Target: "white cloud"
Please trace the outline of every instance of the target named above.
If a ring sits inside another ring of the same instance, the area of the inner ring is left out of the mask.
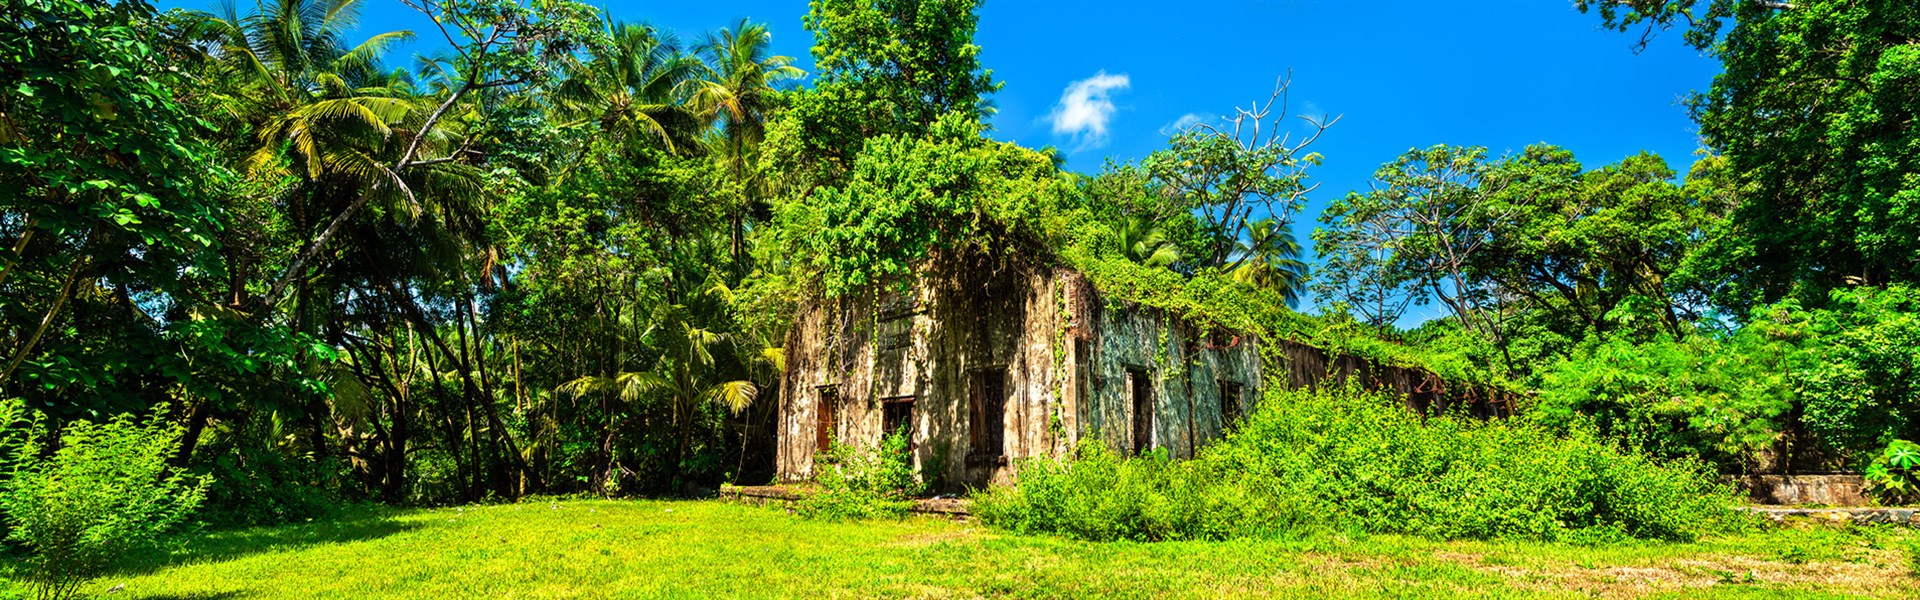
[[[1053,134],[1072,136],[1076,141],[1076,150],[1100,147],[1106,144],[1108,136],[1108,124],[1116,109],[1111,99],[1112,93],[1130,88],[1130,80],[1127,74],[1109,75],[1102,69],[1092,77],[1070,83],[1064,90],[1061,98],[1048,118],[1051,122]]]
[[[1307,117],[1319,120],[1327,118],[1331,113],[1323,109],[1316,103],[1310,100],[1302,102],[1300,109],[1295,113],[1299,116]]]
[[[1177,134],[1211,119],[1211,115],[1204,115],[1193,113],[1186,113],[1175,120],[1166,124],[1159,129],[1159,133],[1163,135],[1170,136]]]

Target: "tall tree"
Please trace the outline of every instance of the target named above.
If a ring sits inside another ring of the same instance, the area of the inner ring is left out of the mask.
[[[1723,155],[1738,184],[1738,204],[1716,240],[1717,269],[1731,279],[1720,299],[1743,308],[1794,294],[1813,304],[1826,302],[1826,290],[1851,284],[1879,285],[1920,280],[1920,178],[1920,129],[1911,125],[1920,115],[1920,5],[1903,0],[1632,0],[1625,2],[1578,0],[1579,9],[1598,11],[1607,24],[1622,31],[1640,30],[1640,47],[1661,31],[1683,27],[1685,43],[1720,58],[1724,67],[1708,90],[1692,98],[1689,105],[1708,145]]]
[[[1537,145],[1497,167],[1509,184],[1501,201],[1512,209],[1508,226],[1476,260],[1475,270],[1532,310],[1542,311],[1550,326],[1569,339],[1581,339],[1586,332],[1604,333],[1638,318],[1651,330],[1682,337],[1693,322],[1703,317],[1704,298],[1699,288],[1678,275],[1725,210],[1716,197],[1699,195],[1671,182],[1676,173],[1658,156],[1646,152],[1584,173],[1569,151]]]
[[[1433,298],[1446,306],[1457,322],[1516,358],[1509,363],[1519,373],[1535,362],[1568,356],[1580,339],[1623,331],[1641,339],[1655,335],[1684,336],[1706,315],[1705,288],[1688,271],[1725,209],[1725,198],[1711,185],[1675,185],[1673,172],[1659,156],[1644,154],[1585,172],[1569,150],[1539,143],[1516,155],[1489,161],[1481,148],[1438,147],[1412,151],[1376,174],[1380,182],[1369,194],[1353,194],[1329,206],[1314,237],[1327,262],[1316,290],[1324,300],[1341,302],[1376,324],[1385,324],[1403,306]],[[1694,179],[1712,179],[1718,159],[1710,157],[1694,170]],[[1525,349],[1513,350],[1507,342],[1520,334],[1528,338]]]
[[[1321,217],[1322,227],[1316,236],[1322,254],[1338,257],[1344,262],[1330,263],[1324,271],[1332,281],[1343,283],[1322,290],[1404,290],[1385,293],[1386,297],[1412,293],[1415,303],[1429,298],[1440,301],[1463,326],[1494,340],[1499,333],[1489,306],[1494,299],[1490,287],[1472,272],[1473,261],[1493,240],[1495,232],[1503,226],[1511,209],[1496,202],[1493,195],[1505,183],[1493,177],[1482,147],[1459,148],[1444,146],[1412,150],[1376,171],[1374,188],[1365,194],[1355,192],[1330,204]],[[1345,285],[1350,280],[1376,281],[1357,285]]]
[[[1299,115],[1312,129],[1307,135],[1295,135],[1288,118],[1287,93],[1290,81],[1282,77],[1267,101],[1239,109],[1220,123],[1202,123],[1173,135],[1167,149],[1154,152],[1140,163],[1155,183],[1152,189],[1165,197],[1165,203],[1181,212],[1197,213],[1206,242],[1193,259],[1198,267],[1226,267],[1244,237],[1251,234],[1250,225],[1257,219],[1270,219],[1278,229],[1287,229],[1315,186],[1306,183],[1307,169],[1322,162],[1318,154],[1307,150],[1339,117]]]
[[[742,19],[734,28],[724,28],[709,35],[699,50],[708,64],[707,74],[694,98],[695,107],[720,123],[726,142],[724,157],[739,196],[731,215],[731,249],[737,273],[744,268],[745,223],[748,212],[756,210],[765,199],[759,182],[749,167],[755,160],[752,154],[765,136],[766,121],[774,107],[780,84],[804,77],[805,73],[792,65],[792,57],[771,55],[771,33],[765,25]]]
[[[253,308],[272,307],[288,283],[304,276],[310,264],[370,200],[396,193],[412,204],[417,203],[415,190],[404,174],[410,170],[466,160],[459,150],[466,142],[447,135],[442,123],[457,106],[474,110],[469,120],[485,121],[486,111],[497,104],[470,102],[474,95],[502,89],[524,88],[552,80],[561,61],[571,58],[578,48],[600,42],[593,9],[571,0],[532,0],[530,5],[514,0],[481,0],[471,3],[446,4],[427,1],[401,0],[431,19],[440,35],[451,44],[460,73],[447,80],[460,82],[391,141],[400,150],[377,160],[359,160],[360,171],[370,177],[385,176],[385,182],[361,195],[331,214],[324,227],[296,253],[288,266]],[[427,155],[436,148],[446,154],[438,156]],[[351,110],[354,104],[341,104],[341,110]]]
[[[731,28],[723,28],[709,35],[699,49],[708,66],[706,77],[701,82],[694,102],[695,106],[720,122],[730,148],[731,166],[737,174],[744,171],[748,148],[764,139],[766,122],[775,106],[775,97],[782,84],[804,77],[805,72],[792,65],[793,57],[772,55],[771,45],[772,35],[766,25],[743,19]]]
[[[955,113],[979,123],[992,111],[988,96],[1001,86],[978,62],[979,47],[972,42],[977,25],[978,0],[822,0],[812,3],[803,22],[816,39],[812,51],[819,74],[815,87],[792,98],[776,140],[781,150],[770,155],[772,169],[793,175],[801,191],[819,184],[837,184],[867,139],[889,134],[924,135],[942,114]]]
[[[925,128],[943,113],[956,112],[975,120],[983,120],[992,110],[987,96],[1001,87],[978,63],[979,46],[973,43],[979,0],[815,0],[803,22],[816,38],[813,52],[823,88],[844,86],[860,92],[852,97],[870,106],[848,106],[866,116],[882,117],[875,127]],[[865,112],[878,108],[878,116]]]
[[[97,416],[140,408],[189,371],[170,359],[183,351],[160,331],[186,320],[185,311],[203,302],[196,281],[222,273],[216,237],[226,223],[221,198],[230,175],[214,167],[204,125],[179,100],[175,90],[189,86],[185,73],[170,68],[165,57],[173,51],[151,6],[141,1],[23,0],[0,12],[0,164],[0,288],[0,395],[22,395],[58,417]]]

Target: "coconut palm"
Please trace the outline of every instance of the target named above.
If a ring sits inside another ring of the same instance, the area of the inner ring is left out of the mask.
[[[383,71],[379,59],[396,45],[414,39],[411,31],[382,32],[353,47],[345,41],[357,25],[362,0],[267,0],[243,17],[231,2],[217,15],[199,13],[195,25],[225,89],[212,91],[238,125],[252,131],[253,144],[245,163],[250,175],[267,182],[292,177],[300,182],[288,197],[289,213],[307,217],[295,226],[308,234],[328,215],[342,214],[347,207],[369,203],[381,206],[389,224],[415,228],[425,225],[468,237],[478,232],[479,172],[450,156],[459,150],[461,137],[457,120],[446,119],[422,131],[435,103],[414,93],[412,77],[403,70]],[[398,173],[392,166],[416,136],[421,140],[413,167]],[[441,253],[457,252],[442,235],[431,235]]]
[[[204,44],[219,79],[231,84],[227,89],[207,91],[218,98],[232,117],[253,124],[324,98],[351,98],[364,91],[377,98],[393,95],[378,89],[392,82],[391,74],[381,72],[380,57],[397,45],[414,39],[413,32],[402,30],[376,34],[357,45],[348,46],[347,35],[357,26],[362,0],[268,0],[255,6],[255,12],[242,16],[230,1],[221,6],[221,14],[193,13],[193,29]]]
[[[368,304],[402,315],[459,374],[463,403],[491,409],[479,392],[463,341],[458,353],[423,305],[457,301],[470,270],[463,268],[483,249],[485,194],[478,169],[466,162],[464,120],[455,116],[469,109],[469,102],[433,119],[442,100],[416,93],[413,76],[403,70],[384,70],[379,59],[395,45],[413,38],[409,31],[387,32],[352,47],[345,43],[357,20],[361,0],[266,0],[244,17],[229,3],[218,16],[201,13],[194,26],[209,60],[212,89],[203,92],[225,111],[226,125],[237,129],[247,175],[277,191],[270,200],[285,219],[286,243],[314,246],[294,259],[256,305],[271,308],[286,289],[292,289],[291,322],[304,333],[316,333],[326,324],[353,324]],[[327,415],[329,409],[321,396],[301,395],[296,414]],[[313,452],[325,452],[324,418],[311,418]],[[308,264],[323,246],[326,259]],[[357,411],[336,403],[334,413]]]
[[[1128,260],[1146,266],[1160,268],[1172,268],[1182,257],[1177,245],[1170,240],[1162,229],[1145,217],[1137,216],[1124,220],[1119,230],[1121,251]]]
[[[1283,228],[1272,218],[1253,220],[1248,225],[1248,239],[1238,244],[1235,261],[1228,266],[1227,271],[1233,279],[1275,291],[1281,295],[1289,305],[1297,304],[1300,292],[1304,289],[1308,275],[1308,265],[1301,259],[1301,246],[1291,233]]]
[[[746,167],[751,161],[752,150],[764,138],[766,121],[779,83],[803,78],[804,72],[792,65],[792,57],[771,55],[771,34],[766,25],[743,19],[734,27],[721,29],[709,35],[698,50],[708,66],[693,98],[693,106],[705,116],[720,123],[728,169],[743,196],[732,211],[732,252],[736,267],[742,266],[745,213],[760,199],[759,188]]]
[[[705,123],[689,104],[703,66],[696,57],[683,53],[676,36],[644,24],[621,23],[602,17],[608,43],[588,60],[574,65],[553,96],[558,111],[569,127],[597,124],[601,131],[626,144],[654,144],[676,154],[698,153],[697,138]]]
[[[764,138],[766,120],[779,84],[804,77],[805,73],[792,65],[793,57],[771,55],[771,34],[766,25],[742,19],[735,27],[721,29],[709,35],[698,51],[709,65],[693,99],[694,107],[719,122],[727,139],[736,177],[741,172],[747,149]]]

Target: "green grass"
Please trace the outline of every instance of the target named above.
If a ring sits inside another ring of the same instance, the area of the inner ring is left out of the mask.
[[[1644,544],[1596,547],[1506,542],[1436,542],[1410,537],[1321,535],[1305,539],[1158,543],[1101,543],[999,533],[976,525],[926,518],[856,523],[811,522],[776,509],[697,501],[545,501],[508,505],[412,511],[368,510],[326,522],[188,536],[174,551],[131,557],[121,571],[89,583],[84,590],[97,594],[124,583],[110,598],[379,597],[928,597],[1021,596],[1212,597],[1226,595],[1305,597],[1917,597],[1920,593],[1903,550],[1914,534],[1887,528],[1787,529],[1685,544]],[[0,582],[0,598],[17,592]]]

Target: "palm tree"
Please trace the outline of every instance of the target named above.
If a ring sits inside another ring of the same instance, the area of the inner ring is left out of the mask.
[[[644,354],[652,357],[641,371],[621,371],[608,376],[582,376],[559,385],[554,392],[577,397],[592,395],[614,398],[629,406],[649,400],[665,400],[670,409],[676,431],[677,461],[688,459],[692,436],[703,402],[719,406],[738,416],[754,403],[762,387],[752,379],[725,379],[715,352],[728,344],[741,351],[743,342],[704,323],[715,319],[726,287],[712,280],[709,285],[680,304],[656,298],[652,310],[638,309],[648,320],[636,337],[644,348]],[[769,360],[777,360],[775,350],[757,351]],[[609,411],[608,434],[616,426]],[[608,478],[613,476],[614,465],[609,465]]]
[[[429,246],[406,243],[401,248],[431,248],[446,256],[462,253],[460,239],[479,235],[478,202],[480,195],[478,170],[458,160],[462,133],[456,120],[442,120],[422,131],[436,103],[415,93],[412,76],[402,70],[383,71],[379,59],[394,46],[414,38],[409,31],[382,32],[355,46],[346,45],[347,34],[356,27],[362,0],[264,0],[251,14],[240,16],[232,3],[224,4],[221,16],[199,13],[195,26],[206,41],[211,62],[227,89],[212,92],[240,126],[252,131],[254,144],[246,160],[247,172],[261,182],[295,178],[298,182],[285,201],[298,233],[309,236],[330,216],[362,203],[380,205],[389,222],[427,235]],[[396,173],[397,159],[418,133],[422,144],[414,153],[423,159]],[[363,240],[348,247],[364,252],[370,246]],[[368,223],[344,223],[364,231]],[[304,274],[293,274],[305,285]]]
[[[412,32],[404,30],[380,33],[351,48],[346,43],[348,33],[356,27],[362,0],[267,0],[255,6],[255,12],[242,17],[230,0],[221,7],[221,14],[194,13],[193,29],[205,42],[218,78],[232,83],[231,89],[210,91],[227,107],[230,116],[253,125],[321,98],[352,98],[357,91],[391,82],[391,75],[380,71],[380,58],[394,47],[415,38]],[[391,94],[375,92],[371,95],[383,98]]]
[[[741,266],[744,250],[744,214],[759,198],[758,188],[751,179],[746,166],[750,161],[751,150],[764,138],[766,121],[779,83],[804,77],[805,73],[792,65],[792,57],[771,55],[771,34],[766,25],[743,19],[733,28],[723,28],[709,35],[698,50],[707,63],[705,76],[693,98],[693,107],[720,123],[725,142],[725,156],[731,173],[743,195],[732,214],[732,252],[737,272]]]
[[[598,125],[602,131],[627,144],[655,144],[679,155],[698,152],[697,138],[705,123],[688,104],[702,66],[697,58],[683,53],[676,37],[645,24],[617,23],[603,16],[605,32],[610,42],[588,61],[574,65],[568,78],[553,93],[561,117],[570,120],[565,126]]]
[[[1308,278],[1308,265],[1301,259],[1301,246],[1292,235],[1271,218],[1263,218],[1248,223],[1248,239],[1238,244],[1235,262],[1228,266],[1227,271],[1234,280],[1251,284],[1257,287],[1274,290],[1282,296],[1289,306],[1296,305]]]
[[[765,125],[779,83],[804,78],[805,72],[792,65],[793,57],[770,55],[771,34],[766,25],[742,19],[733,29],[723,28],[709,35],[698,51],[709,65],[694,97],[694,107],[720,123],[727,139],[737,175],[746,156],[746,149],[764,139]]]
[[[1136,216],[1125,219],[1118,230],[1122,254],[1130,261],[1146,266],[1160,268],[1171,268],[1182,258],[1179,248],[1166,236],[1164,231],[1146,217]]]
[[[211,93],[237,125],[251,133],[245,162],[249,176],[264,183],[292,182],[272,200],[287,221],[291,240],[315,240],[309,253],[297,257],[261,299],[269,308],[290,283],[296,300],[289,311],[293,327],[304,333],[363,326],[377,333],[393,326],[380,317],[357,323],[356,305],[368,304],[400,314],[459,375],[462,401],[482,409],[492,423],[490,435],[506,435],[489,400],[480,392],[464,337],[457,348],[443,337],[449,334],[422,304],[451,303],[465,297],[469,264],[485,245],[485,194],[479,169],[467,163],[462,118],[432,118],[443,100],[417,94],[409,72],[382,70],[379,58],[393,46],[412,38],[410,31],[382,33],[352,48],[343,43],[356,22],[361,0],[266,0],[242,18],[230,3],[221,17],[202,14],[197,22],[214,74],[226,87]],[[325,451],[326,398],[310,396],[302,409],[313,424],[313,452]],[[344,238],[328,261],[309,267],[305,260],[333,235]],[[456,320],[456,333],[465,335],[464,321]]]

